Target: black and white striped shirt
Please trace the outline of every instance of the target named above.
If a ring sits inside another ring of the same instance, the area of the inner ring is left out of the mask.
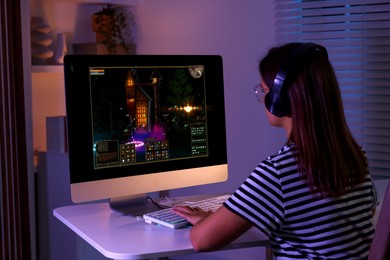
[[[293,156],[294,147],[286,145],[275,155],[269,157],[254,169],[252,173],[225,204],[228,209],[246,219],[268,236],[276,259],[362,259],[367,258],[374,231],[372,223],[372,210],[378,205],[376,190],[368,175],[366,181],[342,197],[323,199],[312,195],[308,187],[301,179],[297,169],[296,161]]]

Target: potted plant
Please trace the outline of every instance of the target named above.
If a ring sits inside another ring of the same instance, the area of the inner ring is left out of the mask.
[[[107,4],[99,11],[95,13],[92,17],[92,29],[96,34],[96,42],[101,43],[105,45],[109,53],[129,53],[131,48],[132,43],[131,30],[131,26],[133,22],[133,17],[129,16],[125,13],[123,8],[118,7],[111,4]]]

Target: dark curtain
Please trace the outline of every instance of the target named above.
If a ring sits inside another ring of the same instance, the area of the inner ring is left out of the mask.
[[[0,140],[0,223],[0,259],[31,259],[31,246],[28,197],[28,173],[27,164],[25,116],[22,47],[22,40],[21,33],[22,29],[21,18],[20,0],[0,0],[0,31],[1,35],[0,50]]]

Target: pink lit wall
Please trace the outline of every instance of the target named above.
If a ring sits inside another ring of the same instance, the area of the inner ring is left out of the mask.
[[[263,105],[257,102],[252,89],[259,81],[257,66],[258,61],[269,47],[274,44],[274,5],[272,1],[247,0],[243,1],[233,0],[201,0],[193,1],[171,0],[144,0],[141,5],[137,7],[138,39],[138,53],[143,54],[217,54],[223,56],[224,66],[225,96],[226,105],[228,149],[229,179],[227,183],[203,186],[174,191],[171,194],[183,194],[207,192],[222,192],[234,190],[261,160],[271,153],[276,152],[280,145],[286,140],[280,130],[270,127],[265,116],[265,111]]]
[[[229,179],[227,183],[174,191],[180,193],[192,193],[207,192],[211,188],[216,192],[234,190],[252,170],[256,164],[270,154],[276,151],[286,139],[279,129],[272,128],[268,125],[263,105],[258,103],[253,94],[253,88],[259,81],[257,66],[258,61],[262,56],[274,43],[274,1],[243,0],[141,0],[140,4],[131,7],[136,17],[137,29],[135,33],[138,54],[217,54],[223,56],[224,66],[225,96],[226,105],[229,172]],[[64,32],[67,37],[68,50],[72,51],[72,43],[94,42],[94,35],[90,27],[91,14],[99,9],[101,5],[78,5],[72,2],[45,2],[44,6],[35,6],[32,11],[33,15],[43,16],[50,25],[54,35],[58,32]],[[34,148],[41,151],[46,149],[45,116],[65,115],[63,76],[61,71],[55,73],[35,74],[33,78],[33,98]],[[62,10],[67,10],[65,18]]]
[[[256,164],[270,154],[278,150],[285,140],[283,133],[278,129],[273,128],[268,125],[263,105],[257,102],[253,94],[253,88],[259,81],[257,62],[274,43],[274,1],[244,0],[141,0],[139,4],[131,7],[136,17],[137,29],[135,33],[138,54],[217,54],[223,56],[224,66],[225,96],[226,105],[229,171],[229,179],[227,183],[174,191],[180,193],[192,193],[207,192],[211,188],[216,192],[234,190],[252,170]],[[91,15],[101,7],[100,5],[78,5],[73,2],[56,2],[45,2],[44,6],[35,6],[32,11],[33,15],[43,16],[50,25],[54,35],[58,32],[64,32],[67,37],[68,50],[72,51],[71,43],[94,42],[94,35],[90,27]],[[34,148],[41,151],[46,149],[45,116],[65,115],[63,76],[61,71],[53,73],[35,74],[33,78],[33,110],[34,132]],[[65,16],[63,10],[67,11]]]
[[[257,66],[259,60],[269,48],[274,45],[274,5],[272,0],[141,0],[139,5],[132,7],[136,16],[137,28],[136,37],[138,54],[217,54],[223,57],[225,89],[229,175],[229,180],[225,183],[202,186],[171,191],[171,196],[207,193],[232,192],[236,189],[258,163],[270,154],[276,152],[285,141],[282,131],[270,127],[265,116],[265,109],[254,97],[253,88],[259,81]],[[84,43],[93,41],[94,36],[90,28],[90,16],[100,8],[99,5],[79,4],[75,1],[36,1],[31,11],[32,15],[43,16],[51,27],[53,35],[63,31],[67,37],[68,50],[72,51],[72,43]],[[46,146],[45,116],[65,115],[65,101],[62,69],[53,72],[33,73],[32,82],[32,97],[34,140],[34,148],[43,152]],[[263,248],[231,250],[209,258],[228,259],[259,259],[259,254],[264,255]],[[101,259],[99,254],[85,247],[85,254],[93,255],[84,259]],[[203,259],[207,255],[199,256],[182,256],[176,259]]]

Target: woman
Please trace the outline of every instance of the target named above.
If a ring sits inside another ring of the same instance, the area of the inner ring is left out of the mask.
[[[372,218],[378,202],[375,189],[369,175],[367,162],[364,152],[354,140],[345,122],[339,86],[326,50],[323,46],[311,43],[291,43],[278,47],[272,48],[259,64],[259,69],[262,81],[256,91],[264,93],[266,97],[258,97],[260,101],[264,101],[268,119],[271,125],[284,128],[287,136],[287,143],[274,155],[270,156],[256,167],[252,173],[223,206],[213,214],[188,207],[175,207],[173,212],[186,218],[194,225],[190,233],[191,240],[195,250],[204,251],[217,249],[231,242],[253,226],[257,227],[268,236],[274,255],[278,259],[363,259],[367,257],[374,231],[372,224]]]

